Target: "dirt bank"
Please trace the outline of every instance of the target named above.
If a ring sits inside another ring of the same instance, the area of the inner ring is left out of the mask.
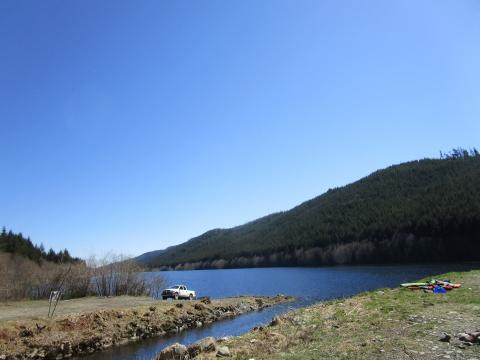
[[[49,305],[45,302],[20,302],[0,305],[0,359],[21,359],[25,358],[40,359],[58,359],[102,350],[114,346],[151,337],[177,333],[193,327],[199,327],[209,323],[292,300],[292,298],[281,296],[275,297],[242,297],[208,301],[155,301],[144,298],[123,297],[107,299],[90,298],[73,300],[60,303],[58,312],[54,319],[46,319]]]
[[[426,293],[421,290],[397,289],[384,289],[359,295],[351,298],[321,303],[274,318],[271,324],[254,330],[242,336],[215,340],[215,344],[201,347],[203,343],[210,343],[207,339],[187,348],[178,344],[167,349],[157,359],[168,359],[171,353],[180,354],[179,359],[213,359],[224,355],[239,359],[372,359],[480,359],[480,270],[468,272],[443,274],[436,277],[463,283],[462,287],[443,294]],[[204,349],[198,354],[198,348]]]

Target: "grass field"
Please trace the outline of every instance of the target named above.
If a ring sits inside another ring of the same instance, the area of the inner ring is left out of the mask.
[[[169,304],[165,302],[156,301],[149,297],[118,296],[109,298],[91,297],[68,300],[63,300],[58,303],[55,313],[56,316],[61,316],[76,313],[91,312],[100,310],[125,308],[139,306],[146,306],[164,304]],[[41,319],[47,317],[49,306],[48,300],[35,300],[31,301],[0,302],[0,323],[7,321],[26,319]]]

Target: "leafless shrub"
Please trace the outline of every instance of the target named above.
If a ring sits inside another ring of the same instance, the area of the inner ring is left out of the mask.
[[[110,253],[99,259],[92,257],[88,260],[87,264],[92,270],[92,291],[98,296],[108,296],[131,295],[135,296],[142,295],[150,295],[150,291],[159,292],[156,288],[161,285],[160,276],[152,283],[153,279],[148,279],[143,272],[144,270],[137,262],[123,255]]]
[[[138,286],[138,272],[142,270],[140,267],[126,257],[112,253],[110,253],[99,259],[91,257],[88,262],[89,267],[92,268],[93,275],[92,279],[93,285],[93,291],[99,296],[132,295],[136,294]]]
[[[49,297],[51,291],[62,290],[62,298],[75,298],[89,295],[106,296],[129,295],[145,295],[158,296],[164,284],[162,276],[158,275],[147,278],[143,272],[143,268],[132,260],[124,256],[111,253],[99,259],[91,257],[87,263],[81,262],[76,263],[58,264],[45,261],[38,263],[18,255],[0,253],[0,300],[35,299],[44,299]]]
[[[161,297],[161,293],[166,284],[164,277],[158,274],[152,274],[146,281],[146,288],[148,295],[152,297],[153,298],[157,299]]]
[[[60,286],[64,297],[75,297],[84,296],[88,293],[88,289],[90,280],[90,272],[84,263],[66,264],[56,264],[44,261],[38,263],[18,255],[6,254],[0,254],[0,299],[5,300],[12,300],[28,298],[35,299],[48,298],[51,291],[58,290]]]

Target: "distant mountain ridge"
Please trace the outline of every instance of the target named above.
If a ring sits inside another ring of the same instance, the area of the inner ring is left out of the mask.
[[[480,157],[477,151],[466,152],[458,149],[440,159],[427,159],[399,164],[373,173],[351,184],[331,190],[288,211],[272,214],[230,229],[214,229],[179,245],[141,255],[136,259],[148,267],[166,269],[192,269],[273,266],[310,266],[344,264],[480,260]]]
[[[159,256],[168,250],[168,247],[167,249],[161,250],[156,250],[145,253],[135,258],[136,260],[137,261],[141,263],[147,263],[152,259],[157,258],[155,257]]]

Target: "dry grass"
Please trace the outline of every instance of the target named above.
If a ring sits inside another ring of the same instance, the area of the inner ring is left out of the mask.
[[[165,302],[156,301],[149,297],[125,296],[118,296],[109,298],[101,297],[89,297],[77,299],[65,300],[61,300],[58,305],[55,314],[59,318],[65,315],[111,309],[116,309],[150,305],[161,306],[168,306]],[[26,301],[6,302],[0,303],[0,325],[7,321],[26,319],[42,319],[47,316],[49,305],[47,300],[24,300]]]

